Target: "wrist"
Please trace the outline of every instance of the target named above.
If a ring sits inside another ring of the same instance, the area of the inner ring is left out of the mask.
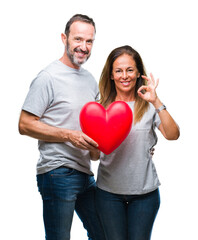
[[[64,142],[71,142],[71,135],[72,131],[68,129],[63,129],[65,128],[61,129],[61,138],[63,141]]]
[[[163,105],[156,109],[157,114],[158,113],[162,111],[162,110],[166,110],[166,107],[163,103]]]
[[[158,97],[155,99],[156,100],[152,102],[152,103],[155,108],[156,109],[160,108],[163,104]]]
[[[97,149],[94,151],[90,151],[90,154],[91,160],[98,160],[100,157],[100,151],[101,150]]]
[[[162,110],[166,110],[166,106],[162,103],[158,97],[157,97],[155,101],[152,103],[155,108],[156,112],[158,113],[162,111]]]

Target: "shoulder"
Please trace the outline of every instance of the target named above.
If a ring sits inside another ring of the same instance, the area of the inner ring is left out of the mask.
[[[90,78],[91,79],[96,81],[94,75],[93,77],[92,73],[87,70],[88,69],[81,68],[81,74],[82,74]]]
[[[51,63],[40,71],[32,82],[31,85],[31,86],[34,85],[40,85],[38,86],[46,85],[50,84],[51,86],[53,79],[53,77],[56,71],[55,68],[56,70],[56,64],[57,66],[56,62],[58,61],[55,61]]]
[[[38,92],[42,89],[53,89],[54,84],[53,83],[53,78],[49,72],[45,70],[41,70],[37,75],[32,81],[30,85],[30,89],[29,90],[31,91]]]
[[[136,123],[137,128],[146,128],[150,129],[150,126],[152,126],[156,115],[156,113],[155,109],[151,103],[150,104],[149,102],[148,107],[146,111],[139,122]]]
[[[60,69],[61,65],[60,65],[58,60],[56,60],[54,61],[48,65],[44,68],[43,69],[39,74],[46,77],[50,78],[51,76],[51,78],[60,71]]]
[[[149,102],[148,108],[144,115],[144,116],[147,120],[150,119],[155,119],[157,114],[154,106],[150,103]]]
[[[41,70],[32,82],[31,84],[31,88],[34,84],[34,86],[39,86],[37,87],[41,86],[40,87],[44,85],[48,85],[50,84],[51,86],[52,82],[52,78],[51,74],[44,70]]]
[[[149,103],[148,110],[149,112],[155,114],[156,113],[155,108],[153,105],[154,104]]]

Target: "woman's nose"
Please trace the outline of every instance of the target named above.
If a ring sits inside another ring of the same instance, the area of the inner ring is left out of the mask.
[[[123,71],[122,77],[123,79],[127,79],[128,76],[126,71]]]

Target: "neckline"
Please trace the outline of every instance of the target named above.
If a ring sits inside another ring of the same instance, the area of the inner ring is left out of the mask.
[[[58,59],[57,58],[57,62],[60,66],[61,65],[65,68],[66,68],[71,71],[77,72],[81,72],[83,68],[81,67],[78,69],[73,68],[68,66],[69,65],[64,64],[63,62]]]

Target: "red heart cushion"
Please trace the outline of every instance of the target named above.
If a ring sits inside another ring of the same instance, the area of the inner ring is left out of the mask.
[[[98,148],[105,154],[109,154],[117,148],[128,135],[132,126],[133,116],[132,111],[127,103],[120,101],[116,101],[109,105],[109,106],[106,110],[101,104],[94,102],[90,102],[85,104],[80,113],[80,124],[82,131],[96,142],[97,142],[99,146]]]

